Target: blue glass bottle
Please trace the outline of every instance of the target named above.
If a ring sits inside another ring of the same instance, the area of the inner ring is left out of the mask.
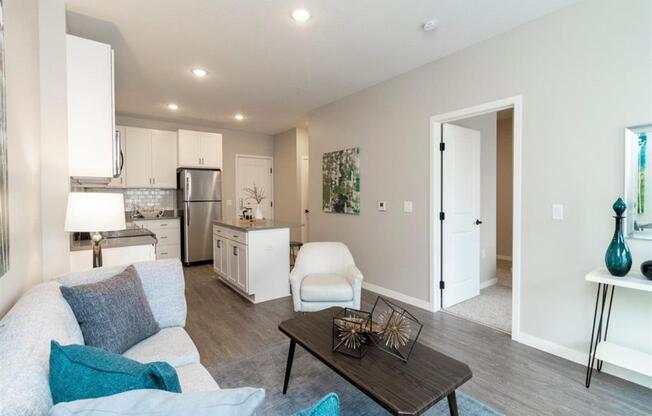
[[[605,262],[608,270],[612,275],[620,277],[625,275],[630,271],[632,264],[631,252],[626,242],[622,232],[622,222],[625,217],[622,215],[626,209],[626,205],[622,199],[618,198],[613,205],[613,209],[616,214],[615,219],[615,229],[613,237],[605,255]]]

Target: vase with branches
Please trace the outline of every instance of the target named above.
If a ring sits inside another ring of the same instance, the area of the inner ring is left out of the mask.
[[[265,198],[266,200],[266,196],[264,188],[257,186],[254,181],[253,187],[244,187],[243,191],[247,198],[247,200],[254,200],[257,204],[254,216],[256,220],[257,219],[263,219],[262,211],[260,205]]]

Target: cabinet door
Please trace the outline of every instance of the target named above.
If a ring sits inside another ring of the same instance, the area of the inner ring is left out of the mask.
[[[224,278],[228,278],[228,265],[229,261],[227,245],[224,239],[220,237],[214,237],[214,268],[217,273]]]
[[[211,168],[222,169],[222,135],[213,133],[202,133],[200,139],[200,145],[201,151],[200,160],[202,167]]]
[[[248,293],[249,286],[248,283],[248,278],[247,255],[247,246],[238,243],[238,273],[237,277],[236,286],[242,290],[246,293]]]
[[[187,130],[178,130],[177,158],[177,167],[201,167],[201,133]]]
[[[130,173],[127,179],[127,186],[132,188],[135,187],[152,187],[151,178],[151,131],[147,129],[128,127],[126,129],[127,140],[126,149],[127,156],[126,159],[126,165],[127,169]]]
[[[120,146],[121,151],[121,155],[122,171],[120,177],[114,178],[109,182],[108,187],[115,188],[125,188],[126,186],[126,131],[126,127],[122,126],[116,126],[116,130],[119,132],[121,141]]]
[[[238,278],[239,272],[239,262],[238,253],[240,250],[237,244],[231,241],[227,241],[226,247],[227,245],[228,254],[227,252],[228,258],[228,280],[237,285]]]
[[[67,83],[69,172],[70,176],[111,178],[113,174],[113,145],[114,129],[113,84],[113,58],[111,46],[67,34],[66,48],[67,52]]]
[[[159,188],[176,188],[176,165],[177,161],[176,140],[176,133],[169,131],[152,130],[151,135],[151,168],[152,186]]]

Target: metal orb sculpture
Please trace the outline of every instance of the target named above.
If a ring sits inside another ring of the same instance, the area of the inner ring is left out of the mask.
[[[406,362],[411,354],[413,348],[417,341],[423,326],[410,312],[390,301],[382,297],[378,297],[371,312],[370,336],[375,345],[380,349]]]

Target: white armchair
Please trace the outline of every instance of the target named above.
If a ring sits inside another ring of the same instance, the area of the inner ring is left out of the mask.
[[[345,244],[337,242],[318,242],[304,244],[300,250],[294,268],[290,274],[290,282],[294,308],[295,311],[312,312],[336,306],[360,309],[361,288],[363,279],[362,274],[355,265],[352,255]]]

